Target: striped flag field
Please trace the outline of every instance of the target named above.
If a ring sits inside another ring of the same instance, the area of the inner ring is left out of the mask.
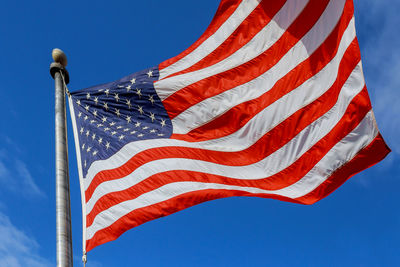
[[[356,35],[352,0],[222,0],[214,18],[205,32],[194,44],[180,54],[153,67],[113,82],[73,92],[69,96],[80,175],[84,217],[84,248],[88,251],[99,245],[117,238],[124,232],[143,223],[213,199],[235,196],[252,196],[276,199],[309,205],[327,196],[353,175],[380,161],[390,152],[378,130],[364,80],[359,47]]]

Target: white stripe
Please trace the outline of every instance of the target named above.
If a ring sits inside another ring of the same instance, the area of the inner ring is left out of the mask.
[[[333,147],[313,169],[297,182],[285,188],[277,190],[264,190],[253,187],[248,187],[234,186],[211,183],[189,182],[179,182],[168,184],[142,195],[135,199],[120,203],[98,214],[94,220],[92,225],[87,228],[87,240],[91,239],[96,232],[111,225],[117,220],[127,214],[137,209],[152,205],[172,198],[183,194],[200,190],[214,189],[237,190],[257,194],[274,194],[291,198],[297,198],[305,195],[311,192],[329,178],[332,173],[356,156],[358,152],[370,144],[376,136],[378,132],[374,122],[372,111],[370,111],[358,126],[349,134]]]
[[[283,34],[287,28],[281,28],[283,23],[288,21],[293,22],[297,16],[305,8],[300,3],[307,4],[299,1],[288,1],[287,5],[290,10],[293,8],[292,4],[297,4],[297,14],[292,14],[288,19],[288,10],[285,9],[286,5],[266,27],[262,30],[248,43],[227,58],[211,66],[195,71],[175,76],[159,81],[154,84],[156,90],[162,101],[170,95],[184,88],[201,80],[234,68],[258,56],[270,48]],[[308,57],[307,50],[312,47],[318,46],[332,30],[340,19],[344,6],[346,0],[331,0],[317,22],[306,35],[310,44],[306,43],[302,45],[299,45],[300,49],[305,47],[306,51],[305,55]],[[296,57],[296,55],[289,55],[290,56]],[[288,23],[284,26],[289,26]]]
[[[287,1],[285,4],[272,20],[246,44],[236,51],[236,52],[225,59],[213,65],[196,71],[167,78],[155,82],[154,86],[161,100],[163,100],[173,93],[189,85],[207,77],[209,77],[221,72],[234,68],[258,56],[269,48],[283,35],[286,30],[301,12],[309,0],[298,0],[296,1]],[[334,2],[339,0],[334,0]]]
[[[165,68],[160,71],[160,80],[174,73],[178,72],[191,66],[199,61],[205,57],[213,51],[223,43],[239,26],[258,5],[261,0],[243,0],[239,5],[232,15],[219,27],[217,31],[213,34],[194,50],[190,53],[178,61]]]
[[[142,165],[129,175],[123,178],[104,182],[97,186],[92,196],[88,201],[86,206],[87,214],[91,212],[96,202],[104,195],[113,192],[124,190],[146,179],[155,174],[175,170],[184,170],[200,172],[207,170],[207,173],[238,179],[250,180],[263,179],[273,175],[281,171],[289,166],[299,158],[315,144],[331,131],[334,126],[340,121],[352,99],[363,89],[364,85],[362,74],[361,63],[355,69],[340,92],[337,103],[326,113],[318,119],[309,125],[285,145],[267,157],[256,163],[244,166],[228,166],[205,161],[181,158],[169,158],[152,161]]]
[[[312,34],[305,36],[304,40],[298,43],[275,65],[271,69],[255,79],[213,97],[208,98],[186,110],[172,120],[174,133],[181,134],[185,134],[196,128],[201,126],[209,122],[215,118],[223,114],[238,104],[257,98],[270,90],[275,84],[279,80],[286,75],[299,64],[308,58],[308,53],[312,54],[328,35],[328,31],[325,36],[314,31],[315,35]],[[311,77],[309,81],[321,84],[324,84],[328,76],[332,73],[337,73],[340,62],[347,48],[355,38],[354,17],[350,22],[341,40],[336,56],[315,76]]]

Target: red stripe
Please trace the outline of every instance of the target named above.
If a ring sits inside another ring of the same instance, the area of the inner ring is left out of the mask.
[[[295,199],[304,204],[312,204],[329,195],[346,181],[354,175],[374,165],[384,159],[391,151],[384,141],[381,135],[380,134],[366,147],[362,150],[350,161],[345,165],[338,169],[323,183],[317,188],[308,194],[302,197]]]
[[[353,70],[360,60],[360,56],[356,39],[351,46],[347,49],[339,66],[338,76],[335,82],[329,90],[316,101],[301,109],[273,129],[252,146],[244,151],[234,152],[221,152],[190,148],[169,148],[171,147],[149,149],[138,154],[132,158],[121,167],[109,170],[102,171],[95,175],[90,185],[85,192],[86,200],[90,199],[96,187],[100,184],[105,181],[122,178],[130,173],[140,166],[152,160],[172,157],[197,159],[234,166],[241,165],[247,165],[260,160],[281,147],[313,121],[329,110],[334,104],[341,88]]]
[[[267,190],[276,190],[284,188],[296,182],[306,175],[336,144],[356,128],[371,108],[366,88],[364,88],[353,100],[347,109],[344,115],[336,126],[324,137],[313,146],[297,160],[287,168],[276,174],[263,179],[249,180],[234,179],[222,176],[209,174],[203,172],[185,171],[169,171],[156,174],[137,184],[125,190],[110,193],[101,197],[96,203],[93,209],[87,216],[87,226],[91,225],[95,217],[101,212],[121,202],[134,199],[145,193],[149,192],[169,183],[187,181],[194,181],[210,183],[216,183],[240,186],[249,187],[255,187]],[[224,157],[225,160],[230,157]]]
[[[259,76],[275,65],[312,27],[316,23],[330,0],[310,0],[302,12],[278,41],[263,53],[255,58],[237,67],[207,78],[183,88],[171,95],[162,102],[171,119],[175,118],[180,113],[203,100],[216,95],[250,81]]]
[[[97,246],[116,239],[123,233],[132,228],[154,219],[166,216],[206,201],[234,196],[247,196],[269,198],[285,201],[303,204],[311,204],[327,196],[331,193],[348,179],[357,173],[375,164],[383,159],[390,151],[380,135],[378,135],[367,147],[362,150],[350,161],[339,169],[327,180],[316,189],[302,198],[292,199],[275,195],[261,194],[251,194],[246,192],[230,190],[204,190],[187,193],[156,204],[135,210],[117,220],[115,223],[108,227],[100,230],[90,239],[86,241],[86,252]]]
[[[346,12],[340,22],[326,40],[308,59],[304,61],[282,78],[267,92],[256,99],[239,104],[220,116],[208,123],[193,130],[186,134],[173,134],[171,138],[193,142],[201,141],[219,138],[230,134],[236,131],[242,127],[256,114],[283,96],[299,86],[322,70],[336,55],[342,36],[353,16],[351,12]],[[355,57],[359,58],[359,48],[356,39],[350,46],[351,52]]]
[[[242,191],[224,190],[200,190],[194,192],[183,194],[163,202],[135,210],[115,221],[115,223],[110,226],[96,232],[92,238],[86,241],[86,253],[97,246],[116,239],[122,234],[128,230],[149,221],[159,218],[164,217],[179,211],[201,203],[212,200],[234,196],[254,196],[271,198],[298,203],[297,201],[274,195],[258,195],[247,193]]]
[[[168,76],[170,77],[194,71],[213,65],[231,55],[247,43],[261,30],[266,26],[287,1],[285,0],[276,0],[274,1],[265,1],[260,3],[254,10],[226,40],[216,49],[207,56],[192,66],[186,69]]]
[[[221,0],[220,4],[214,17],[207,29],[197,41],[184,51],[178,55],[159,64],[159,70],[163,69],[175,63],[190,53],[194,50],[218,30],[221,26],[232,14],[236,10],[239,5],[241,1],[239,0]]]

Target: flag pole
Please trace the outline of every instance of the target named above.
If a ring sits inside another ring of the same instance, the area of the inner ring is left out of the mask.
[[[73,266],[71,221],[70,198],[68,164],[67,136],[66,125],[66,112],[65,97],[66,87],[65,85],[69,83],[69,75],[66,69],[67,61],[66,56],[62,50],[55,48],[52,52],[52,56],[54,61],[50,66],[50,73],[55,81],[55,132],[56,154],[56,221],[57,243],[56,247],[57,253],[57,266],[62,267]]]

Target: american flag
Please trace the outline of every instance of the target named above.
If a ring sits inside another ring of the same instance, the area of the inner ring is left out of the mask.
[[[193,45],[177,56],[166,61],[153,68],[138,72],[113,82],[70,93],[69,100],[73,124],[81,185],[84,217],[84,249],[88,251],[99,245],[117,238],[124,232],[147,221],[167,215],[208,200],[233,196],[253,196],[276,199],[304,204],[311,204],[325,197],[356,173],[380,161],[390,152],[377,128],[364,80],[358,43],[356,38],[352,0],[222,0],[215,16],[207,30]]]

